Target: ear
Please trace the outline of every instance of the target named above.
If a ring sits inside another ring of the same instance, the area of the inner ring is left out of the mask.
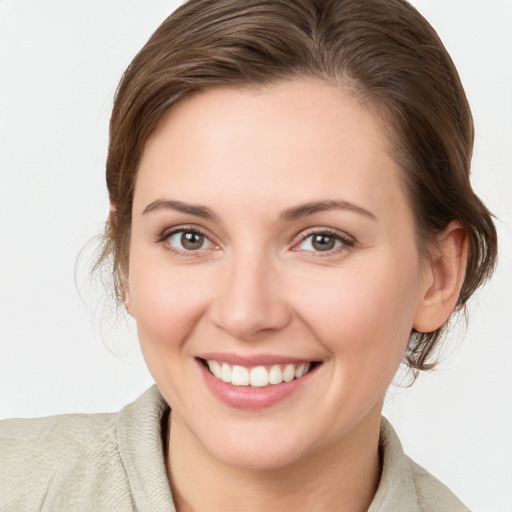
[[[111,202],[110,201],[109,205],[108,224],[109,222],[110,226],[115,226],[117,223],[117,210],[115,205]]]
[[[129,286],[128,281],[128,279],[123,276],[123,281],[122,285],[123,291],[123,296],[125,308],[129,315],[133,317],[134,317],[132,304]]]
[[[457,303],[461,287],[464,280],[468,249],[468,236],[466,230],[459,221],[452,221],[439,237],[429,261],[425,264],[423,289],[414,319],[413,327],[417,331],[426,333],[434,331],[443,325],[450,317]]]
[[[121,271],[122,274],[121,279],[121,284],[122,296],[126,311],[133,317],[131,297],[128,282],[128,278],[125,272]],[[109,214],[108,221],[111,226],[115,226],[117,223],[117,211],[115,206],[110,201],[109,210]]]

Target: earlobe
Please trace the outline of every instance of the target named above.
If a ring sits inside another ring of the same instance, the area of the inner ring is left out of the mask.
[[[129,288],[128,279],[125,274],[125,272],[121,270],[121,282],[122,298],[125,308],[129,315],[133,317],[132,305],[130,292]],[[110,201],[109,210],[109,214],[108,221],[111,227],[117,225],[117,210],[114,204]]]
[[[468,236],[466,230],[459,221],[452,221],[439,237],[437,246],[429,261],[426,265],[424,281],[425,285],[415,315],[413,326],[416,331],[427,333],[435,330],[442,326],[449,318],[456,306],[464,278],[467,259],[468,245]]]
[[[132,305],[130,292],[127,278],[123,278],[123,285],[122,283],[123,291],[123,296],[125,308],[129,315],[133,317],[134,317],[132,309]]]

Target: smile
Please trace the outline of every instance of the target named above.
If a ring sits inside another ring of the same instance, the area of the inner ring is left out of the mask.
[[[232,365],[226,362],[221,362],[205,358],[204,363],[215,378],[233,386],[242,386],[258,388],[262,388],[289,382],[302,377],[313,369],[316,363],[298,363],[294,364],[290,363],[281,365],[277,364],[270,366],[261,366],[248,367],[237,365]]]

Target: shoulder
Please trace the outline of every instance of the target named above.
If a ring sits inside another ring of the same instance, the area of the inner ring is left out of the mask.
[[[66,415],[36,419],[16,419],[0,422],[0,458],[2,462],[0,474],[0,495],[2,499],[0,511],[76,510],[114,510],[118,512],[141,510],[174,511],[163,455],[162,432],[162,419],[168,415],[169,407],[154,385],[135,401],[114,414]]]
[[[11,419],[0,422],[0,445],[4,456],[8,455],[10,451],[22,449],[22,453],[42,454],[50,454],[56,450],[60,450],[68,445],[73,445],[74,449],[69,455],[78,455],[82,451],[86,452],[98,445],[107,445],[112,444],[115,433],[116,414],[96,414],[92,415],[80,414],[70,414],[50,417],[27,419]]]
[[[117,446],[116,435],[116,414],[80,415],[82,414],[33,419],[17,419],[7,420],[0,423],[0,457],[2,461],[2,470],[0,478],[0,492],[4,504],[8,509],[40,510],[44,502],[56,508],[68,506],[70,501],[86,494],[93,488],[96,494],[108,494],[108,488],[113,482],[127,480]]]
[[[406,457],[412,475],[420,509],[425,511],[448,512],[470,512],[468,508],[454,495],[452,491],[424,468],[408,457]]]
[[[369,512],[469,512],[468,508],[443,484],[426,470],[409,458],[404,452],[397,434],[391,425],[386,419],[382,418],[381,427],[380,446],[382,461],[382,473],[378,489]]]

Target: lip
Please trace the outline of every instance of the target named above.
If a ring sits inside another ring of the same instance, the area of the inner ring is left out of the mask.
[[[236,365],[243,366],[248,368],[258,366],[271,366],[277,364],[297,364],[313,362],[319,360],[267,354],[251,355],[244,355],[229,353],[209,352],[197,356],[198,358],[208,360],[214,360],[223,363],[227,363],[231,365]]]
[[[320,365],[316,366],[301,378],[286,382],[261,388],[240,386],[236,386],[226,383],[212,375],[200,359],[195,359],[204,380],[211,393],[224,404],[237,409],[254,410],[269,408],[283,401],[300,390],[316,373]],[[309,360],[271,356],[262,356],[248,357],[222,354],[209,354],[204,359],[212,359],[233,364],[240,364],[246,366],[253,366],[283,363],[294,363],[309,362]]]

